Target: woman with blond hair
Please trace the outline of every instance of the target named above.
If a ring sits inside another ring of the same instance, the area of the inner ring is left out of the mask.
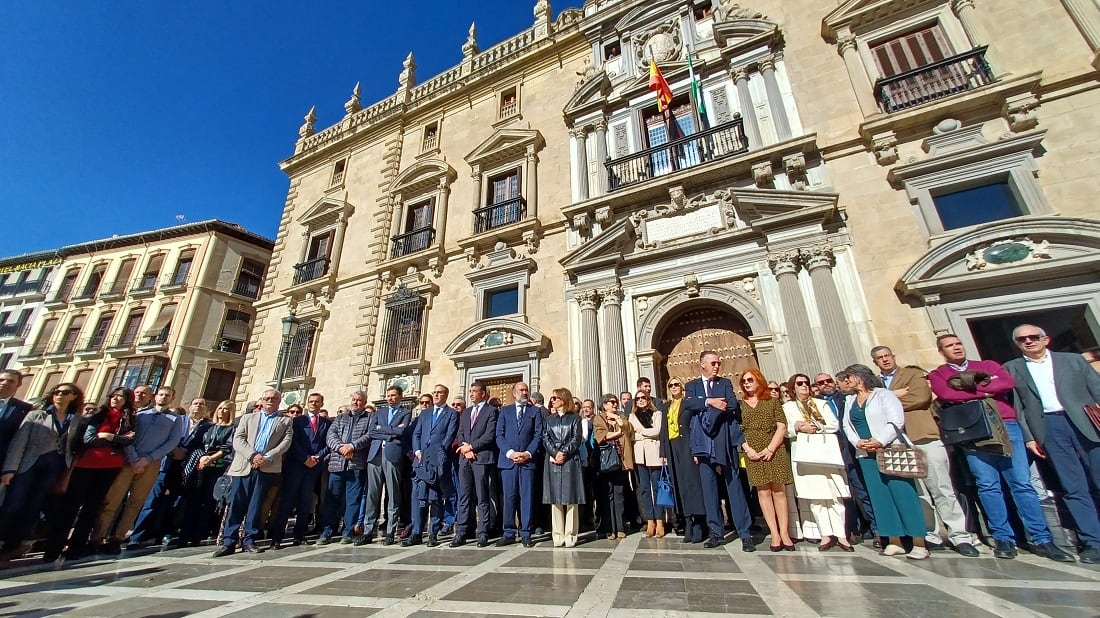
[[[583,481],[583,463],[577,454],[583,439],[580,418],[577,414],[572,394],[567,388],[556,388],[550,398],[543,419],[543,431],[542,442],[545,453],[543,473],[543,503],[551,505],[552,535],[554,547],[575,547],[579,531],[579,505],[586,502]]]
[[[213,487],[218,478],[226,471],[233,455],[233,436],[235,429],[235,402],[225,400],[218,404],[212,415],[212,423],[203,436],[202,446],[191,451],[184,465],[182,481],[184,500],[184,512],[180,532],[180,542],[184,545],[197,546],[214,528],[217,521]]]
[[[636,437],[634,444],[634,460],[638,483],[638,502],[642,518],[646,524],[645,537],[665,537],[664,508],[656,505],[656,484],[660,477],[662,467],[667,462],[662,453],[661,437],[663,432],[663,413],[655,407],[653,400],[643,391],[638,390],[635,396],[629,420]]]
[[[758,369],[750,368],[740,374],[739,381],[744,397],[741,403],[742,419],[741,424],[746,440],[742,447],[747,459],[746,470],[750,484],[756,488],[760,506],[771,535],[770,549],[774,552],[785,550],[794,551],[794,544],[789,535],[789,512],[785,486],[793,483],[791,464],[786,445],[786,418],[777,397],[772,397],[767,387],[767,381]]]

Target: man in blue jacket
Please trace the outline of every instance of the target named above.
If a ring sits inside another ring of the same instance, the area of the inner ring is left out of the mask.
[[[369,544],[373,540],[381,503],[382,487],[385,487],[387,505],[384,544],[391,545],[395,542],[402,492],[407,483],[403,476],[405,452],[403,437],[411,419],[411,412],[400,405],[403,395],[403,388],[392,384],[386,391],[386,404],[376,412],[369,432],[372,440],[367,455],[367,492],[363,525],[364,531],[359,544]]]
[[[450,389],[443,385],[436,385],[432,390],[433,402],[432,406],[422,411],[412,436],[414,485],[413,498],[412,529],[409,536],[402,542],[402,546],[419,545],[424,528],[426,510],[430,518],[428,529],[428,547],[438,546],[438,534],[442,524],[443,501],[455,491],[452,472],[451,446],[456,437],[458,425],[458,413],[446,403]]]
[[[496,426],[497,464],[501,474],[503,499],[502,516],[503,534],[496,546],[505,546],[514,542],[516,537],[516,521],[518,513],[520,538],[525,547],[532,547],[534,543],[531,538],[533,517],[535,476],[537,468],[536,458],[541,440],[543,428],[541,409],[529,401],[529,386],[522,381],[513,386],[514,403],[499,409]]]

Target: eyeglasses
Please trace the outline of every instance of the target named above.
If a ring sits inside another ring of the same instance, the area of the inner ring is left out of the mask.
[[[746,377],[740,380],[741,384],[748,383],[754,383],[755,379],[751,377]]]
[[[90,406],[85,406],[83,409],[84,412],[95,412],[97,408],[93,405],[88,405]]]
[[[820,386],[828,384],[833,384],[834,380],[832,378],[828,378],[823,380],[819,380],[814,383],[819,386]]]
[[[769,390],[778,392],[781,389],[777,386],[769,386],[768,388]]]
[[[1023,335],[1015,337],[1015,340],[1017,343],[1034,342],[1040,341],[1043,337],[1043,335],[1033,334],[1031,335]]]
[[[561,398],[555,395],[552,395],[549,399],[550,401],[557,400],[562,400]]]
[[[797,386],[809,386],[810,382],[806,380],[799,380],[794,383]]]
[[[649,399],[648,397],[642,396],[638,396],[640,397],[635,397],[634,401],[648,401]]]
[[[671,383],[667,386],[670,388],[674,387],[678,387],[682,388],[684,386],[680,383],[676,382],[675,383]]]
[[[617,407],[620,405],[619,404],[618,400],[610,400],[607,402],[605,402],[605,405],[609,403],[615,407]]]
[[[76,395],[74,391],[66,389],[57,389],[52,392],[53,395],[63,396],[66,395],[71,396]]]

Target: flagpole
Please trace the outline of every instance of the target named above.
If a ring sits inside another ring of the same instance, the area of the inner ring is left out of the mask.
[[[702,99],[702,92],[701,83],[697,81],[697,77],[694,71],[692,58],[693,54],[693,49],[689,46],[687,48],[687,55],[690,81],[691,85],[690,92],[693,108],[698,112],[702,132],[709,129],[709,120],[705,112],[705,108]]]

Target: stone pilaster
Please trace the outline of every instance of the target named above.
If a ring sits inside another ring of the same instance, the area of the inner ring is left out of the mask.
[[[597,165],[596,183],[597,187],[589,187],[589,195],[604,195],[608,190],[608,174],[605,164],[608,158],[607,139],[607,130],[608,126],[606,118],[600,117],[594,124],[594,138],[596,141],[596,152],[595,157]]]
[[[580,307],[581,319],[581,341],[582,373],[578,393],[581,398],[596,398],[601,384],[600,344],[598,329],[598,314],[599,296],[596,290],[586,290],[575,295],[575,299]]]
[[[603,376],[608,392],[620,392],[628,387],[622,317],[622,308],[623,292],[619,285],[600,289],[603,322],[599,335],[602,363]],[[601,393],[592,393],[594,400]]]
[[[775,66],[778,59],[775,55],[769,55],[760,60],[759,67],[763,77],[769,105],[779,141],[786,140],[792,138],[792,131],[780,91],[775,71]]]
[[[977,15],[977,10],[974,4],[974,0],[951,0],[951,8],[960,21],[970,41],[973,46],[991,45],[992,39]],[[985,53],[985,59],[994,70],[994,74],[1002,74],[1003,70],[997,70],[1000,66],[996,59],[996,53],[991,46]]]
[[[569,130],[570,141],[573,153],[571,164],[572,194],[573,202],[576,203],[588,199],[589,195],[588,178],[588,167],[586,137],[586,129],[582,127],[577,127]]]
[[[842,58],[861,112],[865,118],[878,112],[878,106],[874,97],[873,86],[870,81],[863,63],[859,55],[855,38],[851,36],[842,36],[837,41],[837,49]]]
[[[757,149],[763,146],[761,135],[748,83],[748,72],[745,66],[731,68],[731,76],[735,83],[739,105],[741,111],[745,133],[749,143],[749,150]]]
[[[858,357],[853,345],[850,330],[832,272],[833,263],[833,249],[826,245],[800,250],[801,261],[809,272],[819,313],[821,317],[828,349],[828,355],[831,365],[822,369],[830,372],[835,371],[857,361]]]
[[[1093,52],[1092,63],[1093,68],[1100,69],[1100,30],[1100,8],[1092,0],[1062,0],[1063,6]]]
[[[795,368],[807,372],[817,371],[821,366],[814,341],[806,307],[798,283],[799,255],[797,249],[770,254],[768,258],[769,266],[776,277],[780,293],[780,300],[783,311],[786,333],[792,349]]]

